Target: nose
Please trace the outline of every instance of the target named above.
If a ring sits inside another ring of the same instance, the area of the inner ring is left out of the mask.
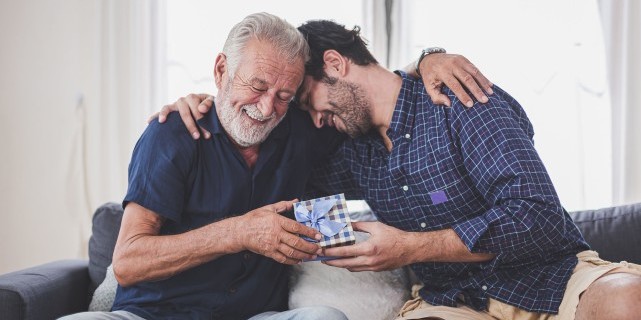
[[[257,105],[257,106],[259,110],[263,115],[263,117],[268,117],[272,115],[275,111],[274,107],[275,103],[275,98],[277,98],[273,95],[268,94],[264,94],[260,99]]]

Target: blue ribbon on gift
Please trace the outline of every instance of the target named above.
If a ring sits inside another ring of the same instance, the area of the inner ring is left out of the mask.
[[[320,231],[324,236],[331,237],[340,232],[340,231],[348,224],[330,220],[326,215],[335,204],[337,200],[333,198],[327,199],[318,200],[313,204],[311,213],[306,207],[300,203],[296,203],[295,214],[296,220]]]

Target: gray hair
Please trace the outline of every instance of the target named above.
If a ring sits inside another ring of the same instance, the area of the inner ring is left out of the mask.
[[[227,56],[229,76],[233,77],[242,56],[242,52],[249,40],[253,38],[270,42],[276,49],[279,54],[289,63],[293,63],[302,58],[304,64],[309,58],[309,46],[301,33],[293,26],[284,20],[276,16],[263,12],[250,15],[246,17],[232,28],[224,45],[223,52]]]

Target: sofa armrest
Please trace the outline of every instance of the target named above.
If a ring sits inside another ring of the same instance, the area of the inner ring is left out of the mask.
[[[6,274],[0,276],[0,314],[3,319],[54,319],[68,314],[87,310],[89,295],[88,291],[89,285],[89,277],[87,268],[88,262],[84,260],[61,260]]]
[[[631,204],[593,210],[571,212],[570,215],[593,250],[597,251],[600,257],[606,260],[617,262],[623,260],[634,263],[641,264],[641,226],[641,203]]]

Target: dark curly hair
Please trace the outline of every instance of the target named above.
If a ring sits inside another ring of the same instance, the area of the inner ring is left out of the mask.
[[[360,27],[356,26],[351,30],[346,29],[345,26],[329,20],[310,20],[298,27],[299,30],[307,41],[310,48],[310,59],[306,65],[306,74],[311,76],[316,80],[320,80],[326,77],[323,67],[324,63],[323,59],[323,55],[326,50],[335,50],[358,65],[379,64],[366,47],[366,41],[360,37]]]

